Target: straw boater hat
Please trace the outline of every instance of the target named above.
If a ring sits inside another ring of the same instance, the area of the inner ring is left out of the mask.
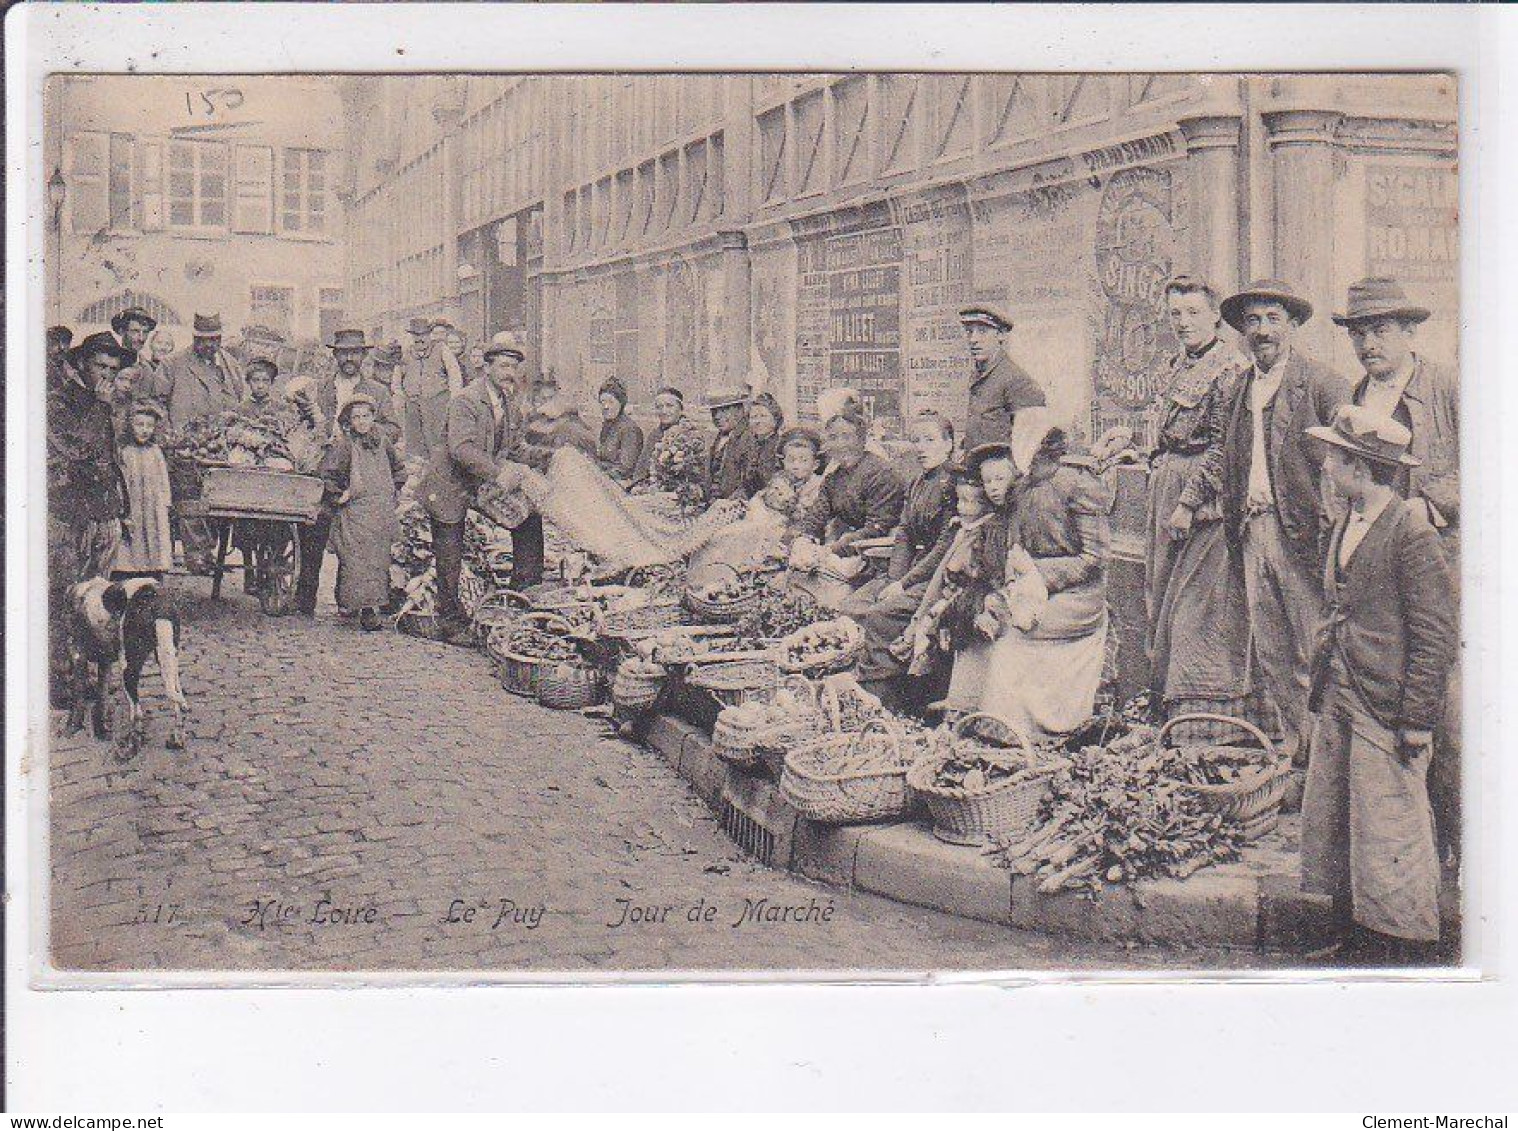
[[[487,363],[498,355],[507,354],[515,356],[519,361],[525,361],[527,356],[526,345],[519,334],[513,331],[502,331],[495,334],[483,350],[483,358]]]
[[[149,333],[156,328],[157,322],[142,307],[134,306],[121,311],[112,318],[110,323],[112,330],[119,334],[124,333],[127,326],[133,321],[144,324]]]
[[[1410,302],[1398,281],[1388,277],[1367,277],[1351,285],[1348,290],[1345,312],[1332,314],[1333,323],[1347,327],[1359,322],[1385,318],[1421,323],[1430,317],[1430,310]]]
[[[338,329],[334,334],[333,340],[326,347],[334,351],[341,350],[356,349],[370,352],[374,347],[366,342],[364,330],[359,329]]]
[[[214,337],[219,338],[222,334],[222,322],[219,314],[203,315],[197,313],[193,315],[192,336],[201,338]]]
[[[748,399],[748,393],[746,389],[733,386],[718,386],[709,390],[705,395],[703,401],[705,407],[710,410],[715,410],[736,405],[744,404]]]
[[[1000,308],[991,304],[975,304],[961,309],[958,316],[961,325],[982,325],[989,326],[999,331],[1010,331],[1013,327],[1013,320]]]
[[[1265,302],[1281,304],[1298,324],[1305,323],[1312,315],[1313,309],[1310,303],[1298,295],[1289,284],[1277,279],[1262,279],[1254,282],[1246,289],[1223,300],[1220,306],[1221,317],[1236,331],[1243,332],[1242,324],[1245,307],[1252,302]]]
[[[1421,461],[1409,453],[1412,437],[1410,430],[1392,417],[1376,413],[1361,406],[1345,404],[1339,407],[1330,426],[1309,427],[1305,432],[1311,437],[1378,463],[1411,467],[1419,466]]]
[[[966,471],[976,474],[984,463],[993,459],[1012,459],[1011,447],[1008,443],[1000,442],[992,442],[979,445],[969,451],[964,458],[964,467]]]

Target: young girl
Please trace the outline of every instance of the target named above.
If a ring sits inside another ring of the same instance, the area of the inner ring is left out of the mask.
[[[403,463],[377,424],[377,406],[373,399],[361,393],[348,401],[337,417],[341,431],[324,458],[321,472],[335,511],[329,544],[340,560],[336,586],[339,606],[347,612],[359,612],[362,629],[373,632],[381,627],[378,611],[390,598],[390,568],[393,542],[400,536],[396,512],[398,492],[407,478]]]
[[[125,439],[119,450],[119,463],[125,487],[126,513],[122,520],[122,541],[112,575],[161,577],[172,565],[172,537],[169,518],[170,488],[166,459],[157,441],[157,432],[163,417],[163,411],[153,402],[139,401],[128,413]]]

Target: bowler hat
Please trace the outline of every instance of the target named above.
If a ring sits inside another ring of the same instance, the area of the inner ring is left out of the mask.
[[[136,353],[118,343],[109,332],[102,331],[87,336],[78,346],[74,347],[70,354],[71,359],[76,366],[82,366],[89,358],[98,354],[105,353],[118,359],[123,367],[134,365],[136,361]]]
[[[989,304],[975,304],[959,310],[959,319],[962,325],[986,325],[1001,331],[1010,331],[1013,327],[1013,320],[999,307]]]
[[[365,332],[360,329],[340,329],[335,331],[333,339],[326,347],[332,350],[349,349],[372,350],[374,347],[365,341]]]
[[[127,326],[134,321],[143,324],[149,332],[156,328],[157,322],[142,307],[134,306],[125,309],[114,316],[110,323],[112,330],[119,334],[124,333]]]
[[[203,315],[197,313],[193,315],[192,334],[197,337],[220,337],[222,333],[222,322],[219,314]]]
[[[1398,282],[1390,277],[1366,277],[1349,286],[1345,313],[1331,315],[1333,322],[1341,326],[1348,326],[1357,322],[1383,318],[1399,319],[1419,323],[1430,317],[1430,311],[1411,302]]]
[[[1314,426],[1305,430],[1309,436],[1379,463],[1412,467],[1420,465],[1421,461],[1409,453],[1412,437],[1409,428],[1390,416],[1376,413],[1362,406],[1346,404],[1338,407],[1330,426]]]
[[[509,330],[495,333],[483,350],[483,359],[488,362],[498,355],[513,355],[521,362],[526,359],[527,353],[526,344],[518,333]]]
[[[1289,284],[1277,279],[1261,279],[1254,282],[1246,289],[1223,300],[1220,306],[1221,317],[1236,331],[1243,332],[1242,323],[1245,309],[1249,303],[1259,302],[1280,304],[1297,323],[1304,323],[1311,317],[1313,309],[1310,303],[1298,295]]]
[[[409,319],[407,328],[409,333],[416,336],[427,335],[432,328],[433,324],[431,319],[418,316]]]
[[[708,390],[703,399],[704,406],[709,410],[713,410],[745,403],[748,399],[748,393],[746,389],[734,386],[717,386]]]

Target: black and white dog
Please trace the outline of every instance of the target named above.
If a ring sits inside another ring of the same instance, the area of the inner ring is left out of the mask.
[[[73,693],[68,729],[75,734],[84,727],[86,706],[93,702],[93,727],[96,738],[109,738],[115,730],[118,756],[129,758],[139,750],[146,735],[139,694],[142,671],[149,656],[156,656],[173,718],[165,744],[172,749],[184,748],[184,718],[188,705],[181,686],[178,655],[180,624],[178,613],[156,580],[145,577],[119,582],[96,578],[79,583],[68,589]],[[112,704],[118,683],[124,693],[129,711],[126,728],[112,727]]]

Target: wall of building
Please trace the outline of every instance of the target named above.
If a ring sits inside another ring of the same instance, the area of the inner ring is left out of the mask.
[[[111,312],[132,301],[153,307],[168,328],[187,327],[194,313],[220,313],[230,335],[253,322],[274,326],[293,339],[316,339],[340,317],[344,301],[344,212],[335,196],[345,135],[338,93],[328,80],[257,77],[70,76],[53,79],[48,88],[47,166],[64,177],[65,195],[59,228],[52,232],[49,317],[85,332],[101,328]],[[188,181],[175,156],[175,142],[194,142],[220,156],[221,172],[209,164]],[[315,161],[294,154],[319,152]]]

